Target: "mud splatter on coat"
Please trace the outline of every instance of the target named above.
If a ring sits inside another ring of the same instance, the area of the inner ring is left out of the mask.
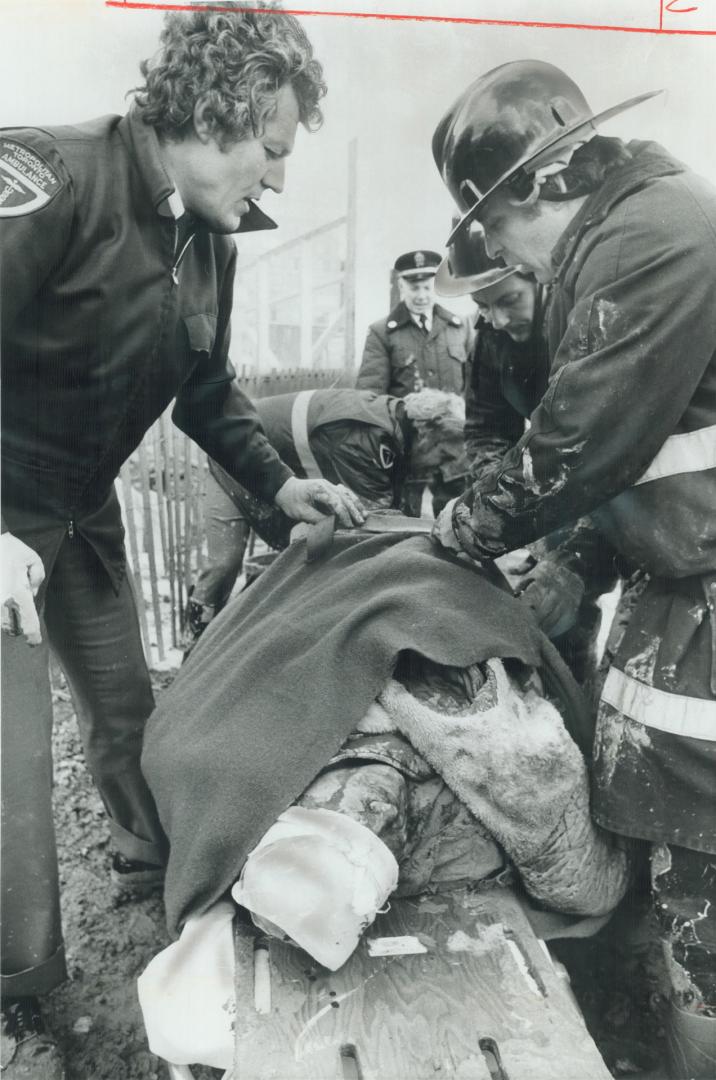
[[[476,557],[494,557],[589,513],[622,556],[648,570],[652,580],[640,599],[605,686],[596,742],[596,820],[621,833],[716,852],[716,315],[716,190],[653,143],[629,143],[631,161],[613,170],[580,209],[553,252],[555,278],[548,328],[552,364],[549,385],[527,432],[496,474],[455,505],[452,525],[464,549]]]

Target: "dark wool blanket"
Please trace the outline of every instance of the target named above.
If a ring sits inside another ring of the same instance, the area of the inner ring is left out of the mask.
[[[441,664],[462,667],[493,657],[512,657],[541,670],[566,705],[567,721],[579,743],[584,717],[579,693],[556,652],[535,626],[525,605],[491,583],[479,570],[439,549],[425,536],[337,534],[330,556],[307,565],[304,541],[295,543],[247,590],[231,602],[211,624],[148,721],[142,765],[170,843],[165,897],[169,930],[175,934],[190,914],[202,913],[234,883],[249,852],[282,811],[296,799],[343,743],[385,684],[401,651],[410,649]]]

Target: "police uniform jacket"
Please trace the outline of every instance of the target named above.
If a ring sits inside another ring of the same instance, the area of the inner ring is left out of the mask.
[[[651,581],[637,605],[602,692],[595,750],[595,817],[605,827],[634,836],[716,852],[716,618],[716,191],[653,143],[628,143],[632,160],[608,173],[601,187],[586,200],[554,250],[555,282],[547,326],[552,364],[548,390],[531,418],[530,428],[500,468],[453,508],[453,527],[463,546],[474,555],[502,554],[588,512],[622,555],[648,570]]]
[[[415,322],[402,300],[388,317],[370,325],[360,367],[356,380],[356,388],[403,397],[410,393],[428,387],[456,393],[462,395],[464,388],[464,369],[471,344],[472,332],[468,322],[437,304],[433,308],[431,330],[426,334]]]
[[[6,186],[0,191],[3,393],[2,411],[4,524],[40,552],[47,570],[64,535],[79,532],[93,545],[116,587],[125,571],[121,521],[113,484],[119,468],[174,397],[173,422],[252,490],[269,501],[291,474],[268,443],[252,405],[236,386],[228,359],[230,314],[236,251],[231,237],[212,234],[186,216],[175,219],[168,202],[174,188],[162,165],[156,134],[135,105],[126,117],[108,116],[73,127],[4,130],[0,136],[0,172]],[[242,221],[242,226],[268,227],[273,223],[255,208],[259,221]]]

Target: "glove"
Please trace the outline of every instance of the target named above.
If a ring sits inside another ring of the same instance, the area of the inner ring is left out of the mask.
[[[461,552],[462,548],[453,528],[453,510],[457,499],[452,499],[445,506],[436,519],[431,535],[433,539],[441,546],[447,549],[457,552]]]
[[[278,490],[274,502],[289,518],[310,523],[318,522],[327,515],[335,515],[341,525],[347,528],[365,523],[365,516],[362,505],[356,495],[342,484],[335,485],[323,479],[300,479],[292,477]]]
[[[2,632],[14,635],[24,634],[28,644],[34,646],[39,645],[42,640],[38,613],[33,600],[45,577],[44,567],[38,553],[8,531],[0,536],[0,595]]]
[[[539,626],[548,637],[553,638],[559,637],[574,625],[584,594],[584,585],[580,577],[571,571],[548,560],[544,560],[538,563],[516,583],[515,592],[532,608]]]

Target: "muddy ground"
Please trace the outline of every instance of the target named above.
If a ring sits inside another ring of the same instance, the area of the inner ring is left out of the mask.
[[[67,1080],[165,1080],[164,1066],[147,1049],[134,982],[151,957],[168,942],[160,897],[127,903],[116,902],[109,887],[110,852],[101,802],[87,775],[69,695],[61,687],[55,694],[55,804],[69,981],[51,995],[49,1016],[66,1054]],[[640,1076],[642,1080],[656,1080],[662,1075],[652,1070],[663,1057],[663,990],[653,932],[645,913],[642,891],[638,890],[599,937],[586,942],[563,943],[557,948],[572,977],[572,984],[592,1032],[614,1076]],[[196,1080],[212,1080],[221,1074],[210,1069],[195,1069]],[[156,675],[156,693],[160,693],[172,675]]]
[[[48,1018],[65,1051],[67,1080],[165,1080],[165,1069],[147,1048],[135,987],[135,979],[155,953],[168,943],[161,896],[130,902],[118,902],[109,886],[110,848],[102,804],[86,770],[72,705],[65,689],[54,693],[55,728],[54,739],[55,782],[54,803],[69,981],[50,996]],[[222,1075],[209,1069],[194,1071],[203,1080]],[[162,674],[154,689],[159,694],[168,677]]]

